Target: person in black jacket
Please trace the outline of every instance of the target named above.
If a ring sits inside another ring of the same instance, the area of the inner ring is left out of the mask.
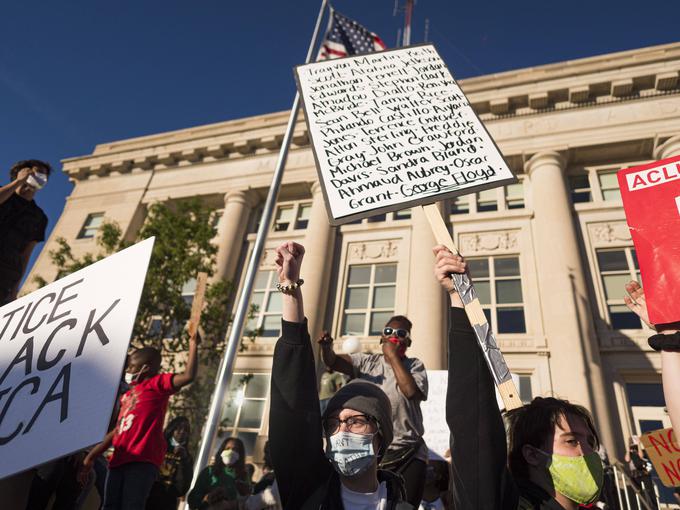
[[[273,359],[269,435],[270,451],[276,474],[283,509],[299,510],[338,509],[404,510],[414,508],[403,501],[403,490],[399,479],[389,473],[377,470],[378,461],[392,439],[391,407],[388,398],[377,385],[364,381],[353,382],[340,389],[330,401],[322,419],[318,398],[315,363],[300,290],[300,269],[305,249],[297,243],[286,242],[276,250],[276,263],[279,282],[277,288],[283,293],[282,336],[277,342]],[[323,435],[326,440],[325,454],[322,442]]]
[[[159,477],[154,483],[146,503],[146,510],[157,510],[176,509],[180,498],[184,497],[190,486],[193,473],[193,458],[188,449],[188,443],[190,435],[190,422],[185,416],[178,416],[171,420],[165,430],[164,435],[168,446],[163,463],[160,468]]]
[[[450,277],[451,273],[466,273],[466,264],[460,256],[452,254],[446,247],[439,245],[434,248],[436,259],[434,271],[437,279],[450,296],[449,357],[446,414],[451,436],[452,476],[451,483],[453,510],[575,510],[581,505],[597,500],[603,481],[603,466],[597,452],[599,441],[590,413],[584,408],[557,398],[536,398],[529,404],[508,413],[508,447],[502,418],[497,406],[492,378],[472,327]]]

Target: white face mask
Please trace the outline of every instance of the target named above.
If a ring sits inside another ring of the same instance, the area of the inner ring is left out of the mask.
[[[27,184],[37,190],[41,189],[47,182],[47,175],[43,173],[36,172],[29,176],[26,181]]]
[[[374,434],[359,434],[348,432],[339,432],[328,438],[326,448],[326,456],[331,462],[338,473],[347,477],[354,477],[363,473],[376,461],[376,457],[373,446]]]
[[[221,452],[220,456],[223,463],[228,466],[235,464],[241,458],[238,452],[230,449],[226,449]]]
[[[124,378],[125,378],[125,382],[129,385],[137,381],[140,375],[145,372],[146,365],[143,365],[141,369],[138,372],[134,373],[130,373],[126,372]]]

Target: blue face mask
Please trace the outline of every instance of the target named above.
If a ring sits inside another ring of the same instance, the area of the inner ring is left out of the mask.
[[[376,458],[373,446],[374,434],[359,434],[348,432],[339,432],[327,438],[326,456],[333,465],[334,469],[340,474],[347,477],[354,477],[363,473],[375,462]]]

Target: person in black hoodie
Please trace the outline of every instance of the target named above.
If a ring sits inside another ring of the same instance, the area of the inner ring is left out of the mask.
[[[597,499],[603,484],[603,466],[597,452],[599,441],[590,413],[584,408],[561,399],[537,397],[529,404],[508,413],[508,444],[502,418],[497,406],[492,378],[472,327],[451,279],[451,273],[466,273],[466,265],[461,256],[452,254],[446,247],[440,245],[433,248],[436,258],[434,272],[441,285],[450,294],[449,357],[446,414],[451,436],[452,475],[451,482],[453,510],[574,510]]]
[[[355,381],[341,388],[329,402],[323,418],[320,413],[314,357],[302,301],[300,271],[305,249],[297,243],[286,242],[276,250],[276,263],[279,282],[277,289],[283,293],[282,334],[275,347],[272,371],[269,443],[283,509],[300,510],[366,510],[405,510],[414,508],[403,500],[403,488],[397,476],[377,470],[379,458],[384,453],[392,438],[391,406],[387,397],[379,387],[367,381]],[[325,454],[322,442],[324,436],[326,440]]]

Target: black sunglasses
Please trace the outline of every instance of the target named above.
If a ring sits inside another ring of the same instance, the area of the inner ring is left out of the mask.
[[[410,334],[408,330],[388,327],[383,328],[383,335],[386,337],[395,336],[402,339],[406,339],[410,337]]]

